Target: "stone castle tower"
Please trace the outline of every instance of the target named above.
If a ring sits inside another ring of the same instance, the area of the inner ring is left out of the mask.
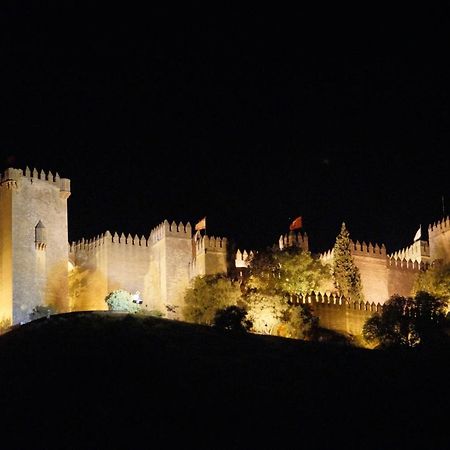
[[[53,304],[62,310],[67,309],[68,287],[68,243],[67,200],[70,194],[70,180],[48,173],[34,171],[8,168],[0,178],[0,319],[8,319],[15,323],[29,320],[29,314],[37,304]]]

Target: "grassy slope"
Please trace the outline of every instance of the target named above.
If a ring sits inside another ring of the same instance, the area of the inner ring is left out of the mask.
[[[134,316],[83,313],[57,316],[27,324],[0,337],[0,362],[1,410],[8,418],[4,425],[16,442],[18,448],[90,448],[134,448],[133,442],[144,439],[148,448],[164,448],[181,438],[186,448],[331,448],[343,443],[349,448],[404,448],[421,440],[428,440],[427,448],[438,448],[447,436],[437,421],[443,416],[448,417],[449,389],[448,353],[388,353],[338,346],[312,344],[268,336],[223,334],[211,328],[153,318],[138,319]]]

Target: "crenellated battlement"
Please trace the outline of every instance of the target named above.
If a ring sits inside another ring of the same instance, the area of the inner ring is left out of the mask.
[[[247,268],[255,253],[252,251],[248,252],[245,250],[242,252],[238,249],[235,256],[235,267],[238,268]]]
[[[116,231],[113,235],[108,231],[93,238],[85,240],[84,238],[71,244],[69,250],[71,253],[76,252],[81,250],[88,251],[104,245],[108,243],[119,245],[126,245],[138,247],[148,247],[148,240],[143,236],[139,237],[138,235],[132,236],[129,233],[126,237],[123,232],[119,235]]]
[[[320,254],[319,255],[319,260],[325,263],[331,262],[333,260],[334,254],[334,249],[331,249],[327,251]]]
[[[5,185],[8,187],[18,187],[18,183],[22,183],[26,181],[32,184],[38,181],[46,182],[53,186],[57,187],[61,192],[62,197],[67,199],[70,195],[70,179],[66,178],[61,178],[57,172],[54,176],[50,170],[47,174],[42,170],[39,172],[35,167],[32,172],[27,165],[25,170],[13,168],[8,168],[0,175],[0,185]]]
[[[166,237],[176,237],[180,238],[191,239],[192,235],[192,228],[190,222],[187,222],[185,226],[181,221],[178,226],[174,220],[170,224],[168,220],[164,220],[163,222],[151,230],[149,238],[149,243],[153,244],[157,242]]]
[[[355,242],[350,239],[350,246],[351,254],[354,255],[371,257],[380,258],[386,258],[387,255],[385,245],[382,243],[381,247],[376,243],[374,246],[371,242],[367,243],[363,241],[361,244],[358,240]]]
[[[429,225],[428,230],[429,236],[431,239],[431,236],[440,233],[445,232],[450,230],[450,216],[448,216],[439,221],[434,223],[431,225]]]
[[[352,255],[357,256],[371,257],[374,258],[385,259],[387,256],[386,248],[384,244],[380,246],[377,244],[373,245],[370,241],[368,245],[366,242],[360,243],[358,239],[356,242],[350,240],[350,251]],[[324,252],[319,255],[319,259],[323,262],[332,262],[334,255],[334,249],[331,249],[325,252]]]
[[[387,260],[387,267],[391,269],[396,269],[404,271],[408,271],[417,272],[425,270],[431,265],[427,262],[421,262],[415,261],[408,259],[409,260],[401,259],[396,259],[393,257],[389,257]]]
[[[220,252],[225,253],[227,250],[227,238],[223,237],[224,238],[217,237],[204,235],[197,239],[194,244],[196,249],[196,254],[200,254],[206,250],[212,250],[216,252]]]
[[[430,248],[427,241],[418,240],[411,245],[401,250],[395,252],[389,255],[389,258],[397,260],[402,260],[406,261],[408,260],[420,262],[424,261],[428,261],[430,257]]]
[[[105,244],[109,240],[111,243],[111,235],[108,230],[106,233],[98,235],[96,237],[89,239],[85,239],[83,238],[77,241],[75,241],[70,244],[69,251],[71,253],[75,253],[82,250],[88,251],[101,246]]]
[[[429,237],[430,253],[430,261],[440,260],[449,263],[450,261],[450,219],[448,215],[447,217],[435,223],[428,228]]]
[[[312,291],[307,294],[299,294],[297,301],[298,304],[325,305],[336,305],[344,308],[365,311],[371,312],[373,313],[382,311],[383,305],[377,302],[366,302],[348,301],[345,297],[340,295],[336,292],[332,292],[328,291],[324,292],[316,291]]]
[[[279,247],[281,251],[285,248],[294,246],[301,248],[306,251],[309,251],[309,246],[308,237],[306,232],[302,234],[301,232],[295,233],[291,231],[287,234],[281,235],[279,239]]]

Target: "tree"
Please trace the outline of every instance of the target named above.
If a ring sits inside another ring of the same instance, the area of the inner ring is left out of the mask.
[[[446,312],[447,312],[448,300],[442,297],[436,297],[424,291],[420,291],[415,294],[414,323],[415,331],[419,339],[421,345],[427,346],[439,343],[444,337],[444,330],[447,325]]]
[[[313,313],[307,305],[291,307],[291,300],[300,294],[304,294],[320,289],[321,284],[330,278],[330,270],[319,261],[313,258],[310,253],[297,247],[289,247],[281,250],[277,248],[269,248],[262,252],[256,254],[250,262],[248,275],[244,282],[244,291],[243,300],[249,316],[253,323],[253,330],[259,333],[277,334],[289,337],[306,338],[309,334],[309,328],[313,321],[308,321],[307,316],[313,317]],[[317,317],[314,322],[317,326]]]
[[[221,274],[198,276],[194,278],[191,285],[186,291],[184,299],[184,305],[182,310],[183,316],[187,321],[195,323],[211,325],[217,310],[225,308],[228,306],[237,305],[241,295],[240,287],[238,283]]]
[[[288,247],[288,248],[274,252],[274,260],[279,269],[279,287],[281,291],[288,294],[292,297],[301,294],[306,294],[320,289],[324,282],[328,281],[331,277],[329,267],[323,264],[317,259],[313,258],[309,251],[305,251],[297,247]]]
[[[376,314],[367,320],[363,327],[363,337],[368,342],[375,342],[381,347],[414,347],[419,345],[425,346],[434,344],[445,337],[444,330],[447,324],[445,313],[447,302],[440,298],[435,297],[423,291],[419,291],[414,298],[394,295],[384,304],[381,314]]]
[[[315,339],[318,331],[318,326],[319,320],[314,314],[312,308],[309,304],[300,304],[299,306],[290,306],[288,325],[290,333],[288,337],[297,338],[295,339],[311,340]]]
[[[329,268],[317,259],[313,258],[310,252],[297,247],[292,246],[281,250],[276,248],[269,248],[264,252],[257,253],[254,258],[250,261],[249,271],[249,275],[246,281],[246,286],[251,289],[255,289],[263,291],[267,294],[276,294],[287,295],[291,297],[317,290],[331,277]]]
[[[414,290],[415,293],[421,291],[427,292],[435,297],[441,298],[450,303],[450,264],[435,263],[433,266],[421,272],[415,283]]]
[[[414,330],[412,308],[413,310],[413,299],[397,295],[393,295],[389,299],[383,306],[382,314],[376,314],[367,320],[363,327],[363,337],[368,343],[378,342],[380,347],[414,347],[418,342],[418,338]]]
[[[140,311],[140,306],[133,302],[133,298],[131,293],[127,291],[122,289],[118,289],[109,293],[106,297],[105,301],[110,311],[121,311],[131,313],[136,313]]]
[[[271,292],[265,292],[262,290],[250,289],[242,296],[242,306],[247,310],[248,316],[253,325],[252,330],[257,333],[264,334],[275,334],[281,324],[286,324],[289,319],[289,314],[290,304],[285,296]]]
[[[349,300],[356,301],[364,301],[360,273],[352,258],[350,246],[350,236],[344,222],[342,223],[341,230],[337,238],[334,246],[333,271],[334,280],[336,288],[339,289],[340,293]]]
[[[232,305],[225,308],[220,309],[216,311],[213,321],[213,326],[221,330],[239,332],[246,332],[250,330],[252,326],[252,321],[246,318],[247,314],[246,310],[242,307]]]

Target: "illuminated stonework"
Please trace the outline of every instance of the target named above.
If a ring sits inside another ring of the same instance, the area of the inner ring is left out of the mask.
[[[70,180],[48,173],[10,168],[0,177],[0,319],[12,319],[13,323],[29,320],[29,313],[36,304],[55,304],[60,311],[106,309],[104,300],[109,291],[124,289],[132,293],[139,292],[143,307],[150,310],[159,310],[168,317],[180,318],[184,292],[192,278],[198,275],[211,274],[233,270],[244,272],[253,253],[239,250],[230,258],[227,239],[192,233],[191,224],[164,221],[153,229],[148,236],[135,236],[106,232],[91,239],[68,244],[67,199],[70,195]],[[384,303],[393,292],[408,296],[420,269],[437,259],[450,263],[450,222],[449,217],[429,227],[429,241],[417,241],[407,248],[388,255],[384,246],[354,242],[352,252],[355,262],[361,273],[365,298],[370,303]],[[308,238],[305,234],[291,232],[279,240],[280,248],[294,244],[308,251]],[[338,321],[330,311],[343,309],[338,303],[332,303],[327,296],[329,308],[323,312],[324,321],[332,323]],[[320,256],[324,262],[333,259],[330,251]],[[233,260],[233,268],[227,265]]]

